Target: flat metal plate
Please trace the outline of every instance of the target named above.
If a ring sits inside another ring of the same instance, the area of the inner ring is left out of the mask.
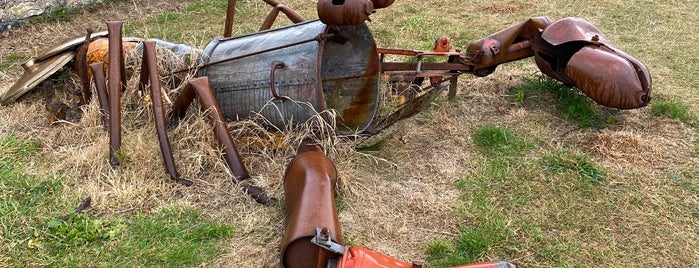
[[[54,54],[52,57],[40,62],[35,62],[31,60],[24,64],[25,71],[21,78],[11,87],[6,91],[0,93],[0,102],[4,105],[10,104],[59,70],[75,57],[75,53],[72,49],[61,53]]]

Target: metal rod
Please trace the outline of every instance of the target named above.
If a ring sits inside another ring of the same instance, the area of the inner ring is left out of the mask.
[[[224,37],[226,38],[231,37],[232,33],[232,29],[234,21],[236,2],[236,0],[230,0],[228,1],[227,14],[225,24],[225,26],[223,36]]]
[[[110,127],[109,118],[109,113],[110,109],[109,106],[109,102],[104,71],[104,62],[99,62],[88,65],[91,69],[93,74],[95,87],[98,94],[98,99],[100,107],[100,111],[102,115],[103,124],[106,131],[109,132]]]
[[[140,77],[141,82],[150,80],[151,88],[151,97],[153,104],[153,108],[157,134],[161,151],[163,157],[164,165],[171,179],[178,183],[186,186],[190,186],[194,183],[189,180],[181,178],[180,177],[177,172],[173,157],[169,139],[167,135],[167,127],[163,105],[160,83],[160,78],[158,72],[156,54],[156,45],[154,40],[147,40],[143,42],[144,48],[144,57],[141,74],[144,74],[144,70],[148,74],[147,78]]]
[[[120,164],[116,154],[119,152],[121,139],[121,117],[120,102],[121,92],[125,86],[122,79],[124,77],[123,68],[122,38],[121,33],[123,22],[119,21],[107,21],[109,45],[109,59],[108,76],[109,82],[108,86],[109,90],[110,126],[109,128],[110,144],[110,163],[114,168]]]
[[[92,29],[87,29],[87,34],[84,41],[82,46],[78,50],[75,64],[76,68],[77,74],[81,82],[82,90],[79,100],[80,105],[83,105],[89,103],[91,98],[90,80],[88,74],[87,57],[87,53],[92,33]]]
[[[243,163],[226,125],[217,102],[215,99],[207,77],[201,77],[190,80],[189,82],[198,97],[200,104],[202,108],[208,110],[209,119],[214,128],[215,136],[220,147],[223,151],[223,157],[233,175],[235,180],[240,183],[244,191],[252,197],[257,202],[264,205],[270,205],[276,202],[276,199],[267,195],[263,190],[259,188],[244,182],[246,180],[250,178],[249,174]]]

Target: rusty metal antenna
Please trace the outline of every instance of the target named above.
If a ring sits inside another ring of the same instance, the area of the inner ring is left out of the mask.
[[[224,31],[223,38],[227,38],[232,36],[232,28],[234,20],[235,10],[236,4],[236,0],[229,0],[228,3],[227,12]]]

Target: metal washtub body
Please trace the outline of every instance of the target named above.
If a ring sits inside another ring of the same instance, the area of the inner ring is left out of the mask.
[[[328,26],[316,20],[274,29],[234,38],[219,38],[208,44],[204,52],[207,57],[204,67],[199,71],[198,76],[208,76],[216,98],[225,117],[233,120],[247,118],[257,113],[265,117],[273,127],[282,130],[320,115],[324,120],[335,124],[338,133],[349,134],[364,130],[371,122],[378,108],[379,86],[379,63],[378,54],[374,40],[366,25],[350,26]],[[330,109],[335,113],[325,113]]]

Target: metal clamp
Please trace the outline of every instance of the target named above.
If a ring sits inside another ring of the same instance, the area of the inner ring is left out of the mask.
[[[315,236],[311,239],[311,243],[319,246],[329,251],[338,254],[342,254],[346,253],[347,247],[334,242],[330,238],[330,232],[327,228],[323,227],[316,227],[316,232]]]

